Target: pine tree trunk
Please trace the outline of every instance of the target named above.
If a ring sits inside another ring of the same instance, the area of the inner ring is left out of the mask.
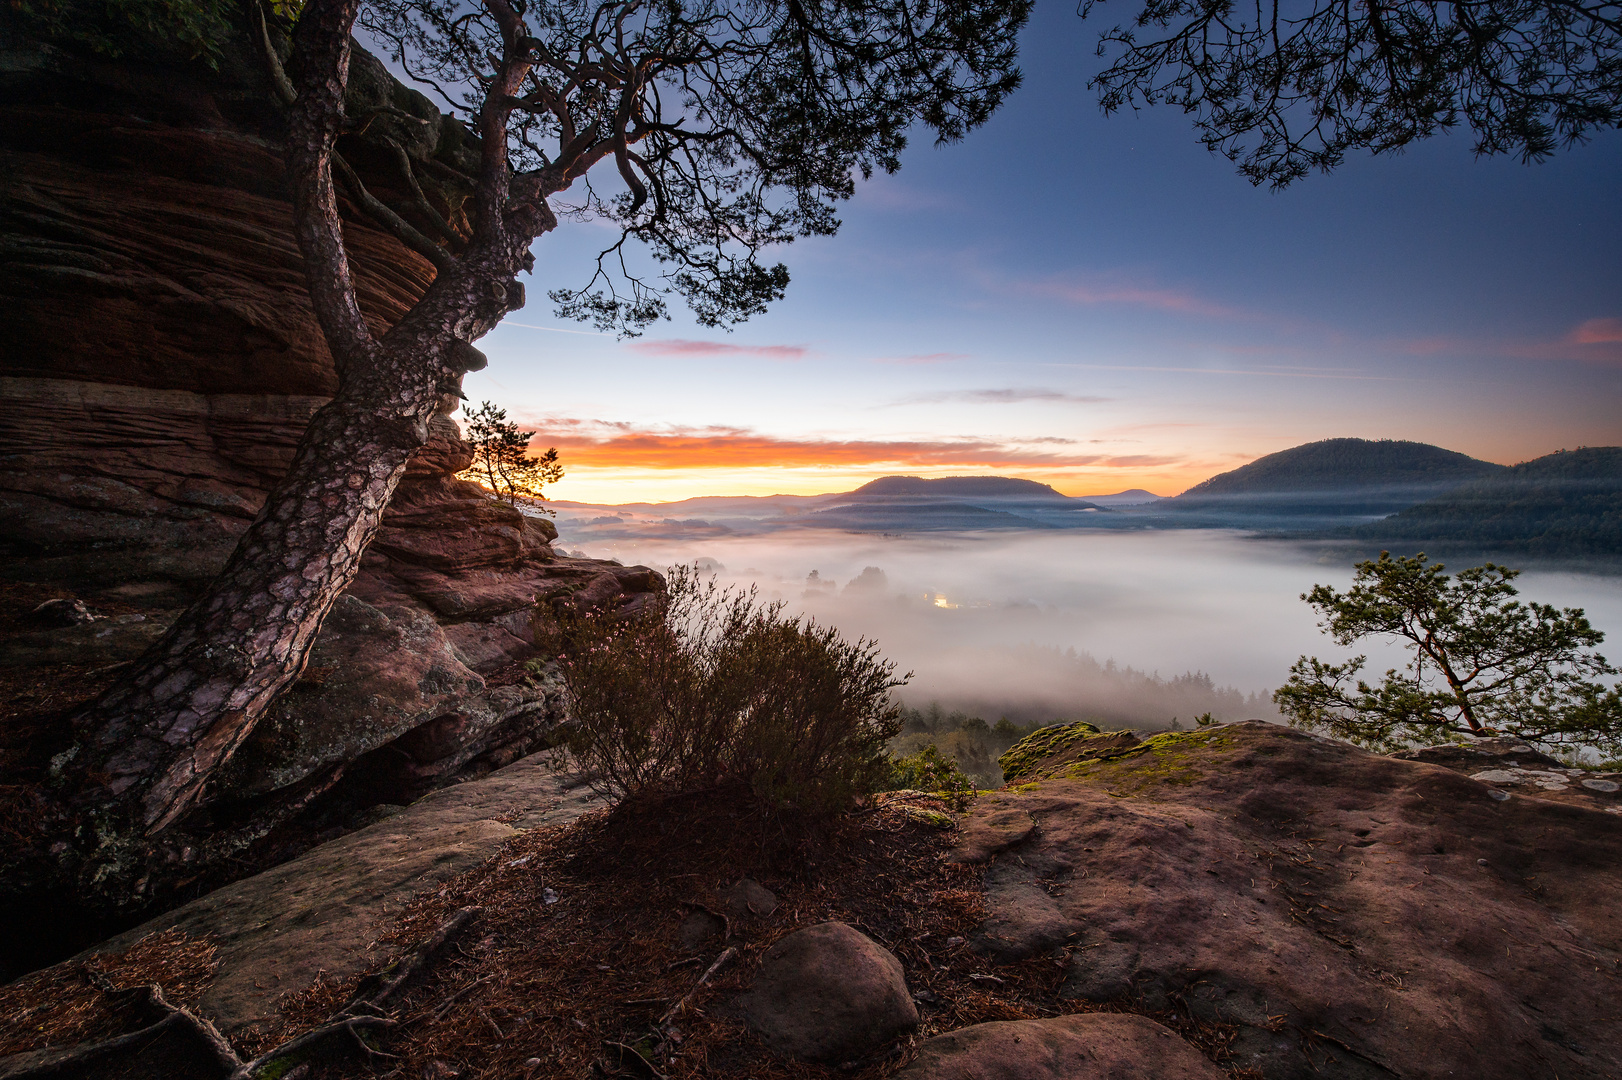
[[[411,455],[427,441],[427,424],[439,402],[437,393],[385,404],[355,400],[341,394],[313,417],[290,468],[239,543],[221,575],[115,687],[74,719],[80,735],[71,757],[58,765],[79,803],[112,810],[145,832],[160,830],[198,803],[209,774],[239,747],[270,703],[299,676],[323,619],[351,580]]]
[[[469,345],[523,303],[523,288],[512,275],[532,265],[532,240],[557,225],[545,196],[563,185],[532,174],[515,184],[504,146],[506,109],[528,66],[510,62],[480,123],[485,139],[475,236],[461,256],[444,262],[424,297],[386,334],[375,336],[357,305],[330,166],[336,139],[348,121],[343,109],[352,28],[359,0],[306,0],[293,34],[296,95],[288,118],[287,161],[295,231],[306,265],[310,299],[339,376],[339,393],[312,418],[290,466],[211,587],[111,690],[75,715],[75,745],[53,763],[54,778],[77,823],[78,888],[119,905],[119,884],[155,856],[153,837],[195,809],[232,793],[214,790],[210,780],[250,735],[262,714],[299,676],[326,615],[351,581],[411,456],[427,441],[428,422],[464,372],[483,366],[483,356]]]

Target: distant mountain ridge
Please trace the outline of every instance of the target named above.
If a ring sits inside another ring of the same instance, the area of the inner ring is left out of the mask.
[[[954,531],[1041,529],[1137,530],[1223,528],[1271,536],[1355,543],[1359,551],[1374,543],[1411,550],[1447,548],[1561,557],[1622,556],[1622,447],[1581,448],[1507,468],[1421,442],[1330,439],[1289,449],[1210,479],[1173,499],[1138,490],[1091,498],[1066,496],[1043,482],[1005,476],[882,477],[850,492],[811,496],[701,497],[669,503],[610,506],[556,502],[560,524],[578,540],[645,535],[648,531],[693,537],[756,535],[784,529],[824,529],[893,534]]]
[[[1374,488],[1404,488],[1454,484],[1506,472],[1506,467],[1428,444],[1408,441],[1337,438],[1305,444],[1265,456],[1239,468],[1214,476],[1176,497],[1188,501],[1239,496],[1311,494]]]
[[[1622,554],[1622,447],[1611,446],[1562,451],[1504,469],[1501,473],[1478,479],[1379,521],[1349,529],[1346,534],[1391,544],[1404,541],[1558,557],[1579,557]]]
[[[845,495],[830,497],[839,500],[857,498],[861,499],[915,497],[923,496],[951,499],[972,499],[981,498],[1069,502],[1074,501],[1048,485],[1027,479],[998,476],[960,476],[936,478],[924,478],[912,476],[886,476],[870,482]]]
[[[1163,497],[1141,488],[1135,488],[1115,493],[1104,495],[1083,495],[1078,497],[1097,506],[1108,508],[1135,506],[1140,506],[1161,501]]]
[[[1040,529],[1070,526],[1078,514],[1113,513],[1092,503],[1064,495],[1047,484],[1020,478],[997,476],[966,476],[935,478],[892,476],[874,480],[851,492],[828,497],[802,520],[805,525],[861,531],[961,531],[983,529]]]

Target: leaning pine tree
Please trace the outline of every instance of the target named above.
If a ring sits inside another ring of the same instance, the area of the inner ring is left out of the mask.
[[[583,289],[551,294],[562,313],[627,333],[664,314],[664,295],[678,293],[706,326],[741,321],[784,293],[786,268],[761,264],[761,251],[799,236],[832,234],[856,176],[897,169],[908,129],[920,123],[948,141],[983,123],[1018,82],[1014,43],[1032,0],[372,0],[307,0],[275,7],[271,20],[291,18],[292,54],[284,69],[266,40],[266,60],[288,108],[287,174],[312,306],[335,362],[339,391],[311,422],[290,465],[215,582],[111,690],[76,714],[74,744],[53,763],[56,780],[80,822],[82,880],[105,892],[121,887],[119,865],[174,823],[224,795],[214,779],[272,702],[298,677],[325,616],[351,579],[409,460],[426,443],[429,420],[483,357],[471,345],[525,300],[517,274],[533,268],[532,246],[564,218],[605,218],[622,230]],[[442,92],[471,120],[480,153],[466,229],[436,228],[431,238],[361,190],[334,147],[338,135],[365,122],[344,114],[345,89],[356,18],[402,69]],[[385,334],[368,327],[357,304],[334,185],[336,169],[362,208],[435,265],[436,277],[420,301]],[[622,274],[630,239],[648,245],[652,277]],[[608,196],[587,177],[601,166],[621,190]],[[572,202],[553,201],[580,186]]]
[[[1608,687],[1597,679],[1620,674],[1596,649],[1605,635],[1591,626],[1582,610],[1518,601],[1512,581],[1520,572],[1490,563],[1450,575],[1424,555],[1394,558],[1384,551],[1379,559],[1358,563],[1352,588],[1344,593],[1320,584],[1302,597],[1324,617],[1320,626],[1343,647],[1366,637],[1381,637],[1403,644],[1412,654],[1406,668],[1388,670],[1378,686],[1361,678],[1365,655],[1337,664],[1303,656],[1292,666],[1290,679],[1273,698],[1293,726],[1320,729],[1371,749],[1390,751],[1419,743],[1503,735],[1570,750],[1585,748],[1613,757],[1622,752],[1622,684]]]

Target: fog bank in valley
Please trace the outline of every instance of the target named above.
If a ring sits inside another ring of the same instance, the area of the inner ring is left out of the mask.
[[[1348,655],[1317,630],[1315,615],[1299,597],[1317,582],[1345,588],[1353,575],[1350,563],[1300,544],[1256,540],[1218,530],[1116,533],[1030,531],[884,536],[806,530],[742,537],[572,541],[566,529],[560,547],[658,568],[701,560],[725,583],[757,585],[762,596],[879,643],[885,655],[915,676],[901,696],[911,706],[937,702],[994,720],[1001,715],[1020,722],[1097,717],[1112,722],[1157,727],[1210,710],[1218,719],[1277,718],[1268,695],[1287,678],[1289,665],[1302,653],[1337,659]],[[1607,632],[1613,661],[1622,653],[1622,578],[1532,571],[1518,580],[1524,599],[1585,608],[1596,626]],[[1403,661],[1400,651],[1369,644],[1370,668],[1379,671]]]

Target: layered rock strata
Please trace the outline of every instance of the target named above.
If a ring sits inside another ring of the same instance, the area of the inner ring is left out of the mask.
[[[40,662],[72,662],[73,642],[84,639],[83,655],[114,664],[139,651],[220,567],[289,462],[308,419],[337,388],[332,362],[310,309],[279,154],[281,118],[251,26],[224,42],[216,71],[159,43],[138,44],[115,62],[33,39],[10,12],[0,14],[0,155],[0,304],[8,312],[0,352],[0,547],[8,578],[48,583],[64,596],[111,597],[146,616],[140,631],[115,635],[79,628],[28,635]],[[557,600],[635,610],[663,586],[652,571],[555,555],[551,522],[523,515],[453,475],[471,460],[454,424],[442,415],[399,488],[358,578],[330,616],[302,681],[265,720],[235,762],[235,786],[248,797],[298,789],[305,795],[358,772],[368,783],[421,789],[472,767],[498,766],[533,747],[563,715],[555,682],[494,676],[542,654],[536,636]],[[454,226],[465,226],[458,175],[477,167],[477,139],[357,50],[345,110],[371,123],[340,146],[372,192],[388,202],[406,187],[391,146],[403,148],[431,205]],[[432,282],[432,266],[346,206],[345,229],[360,307],[379,332],[394,324]]]

